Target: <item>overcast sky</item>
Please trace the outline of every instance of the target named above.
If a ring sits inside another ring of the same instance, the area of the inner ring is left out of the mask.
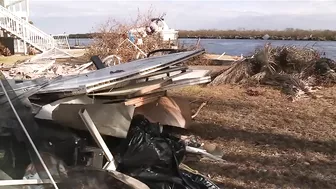
[[[240,28],[251,29],[281,29],[290,28],[313,29],[331,29],[336,30],[336,0],[331,0],[327,1],[319,0],[275,1],[271,0],[265,1],[258,0],[232,1],[186,1],[166,0],[138,1],[90,0],[30,0],[30,18],[36,26],[49,33],[54,34],[66,32],[69,33],[81,33],[94,32],[96,28],[110,18],[121,20],[128,20],[136,15],[138,7],[141,12],[145,12],[151,7],[155,8],[156,13],[166,13],[166,21],[171,28],[178,29],[236,29]]]

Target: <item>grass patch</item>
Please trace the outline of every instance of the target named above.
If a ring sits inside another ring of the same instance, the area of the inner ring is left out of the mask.
[[[9,66],[14,65],[16,63],[20,62],[24,62],[24,61],[29,59],[33,57],[33,55],[26,55],[28,56],[22,55],[14,55],[12,56],[0,56],[0,64],[5,64],[3,65]]]
[[[230,164],[223,164],[210,161],[201,161],[189,162],[188,166],[195,169],[217,181],[224,188],[336,188],[336,123],[336,112],[334,105],[336,98],[336,87],[326,88],[318,92],[321,98],[303,100],[291,103],[280,91],[265,87],[253,87],[252,89],[260,92],[255,96],[249,96],[246,88],[233,85],[225,85],[213,87],[190,87],[171,91],[172,95],[185,97],[193,101],[192,106],[194,112],[202,102],[209,100],[208,104],[202,109],[188,133],[199,136],[204,143],[215,143],[224,150],[224,158]]]

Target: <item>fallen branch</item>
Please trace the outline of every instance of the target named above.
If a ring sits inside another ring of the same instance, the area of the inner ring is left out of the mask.
[[[195,114],[191,116],[193,120],[197,115],[198,115],[201,110],[207,103],[208,102],[203,102],[198,109]]]
[[[213,97],[212,97],[207,100],[208,101],[203,102],[197,110],[195,114],[191,116],[193,120],[197,115],[198,115],[201,110]],[[197,102],[199,100],[193,100],[195,101],[191,101],[193,102]]]

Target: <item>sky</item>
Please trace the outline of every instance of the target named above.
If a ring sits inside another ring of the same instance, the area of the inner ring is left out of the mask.
[[[227,1],[229,0],[216,1],[200,0],[196,1],[158,0],[146,1],[86,0],[30,0],[30,19],[36,26],[50,34],[69,33],[84,33],[95,32],[101,24],[105,23],[109,19],[115,19],[121,21],[135,19],[139,9],[143,13],[147,12],[150,8],[154,8],[154,15],[158,16],[163,13],[166,13],[165,19],[169,27],[176,29],[190,30],[205,29],[281,29],[289,28],[312,29],[327,29],[336,30],[336,0],[322,1],[324,0],[281,0],[271,0],[265,1],[261,0]]]

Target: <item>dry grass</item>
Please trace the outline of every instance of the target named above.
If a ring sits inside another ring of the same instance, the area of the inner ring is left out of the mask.
[[[16,63],[24,62],[25,61],[33,57],[34,56],[28,55],[30,56],[22,55],[14,55],[10,56],[0,56],[0,65],[3,64],[5,65],[3,66],[11,66],[15,64]]]
[[[336,100],[336,87],[328,88],[318,93],[324,97],[317,99],[312,99],[295,102],[289,102],[286,96],[275,90],[268,88],[251,88],[258,92],[259,96],[252,96],[248,95],[246,88],[230,85],[217,87],[189,87],[171,92],[172,95],[187,96],[191,101],[198,100],[193,106],[194,112],[202,102],[212,98],[196,118],[196,122],[188,133],[200,136],[203,142],[215,143],[223,149],[225,154],[223,158],[229,162],[229,164],[207,161],[188,163],[189,166],[210,177],[224,188],[332,188],[336,188],[336,111],[334,107]]]

